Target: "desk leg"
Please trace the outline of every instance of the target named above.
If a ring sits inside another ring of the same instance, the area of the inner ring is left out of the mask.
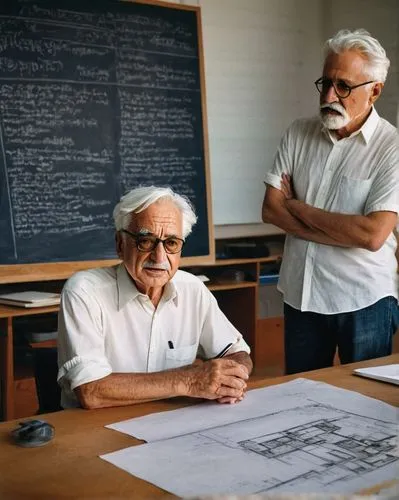
[[[2,415],[4,420],[9,420],[13,419],[14,413],[14,369],[13,346],[13,332],[12,317],[0,319],[0,383],[1,391]]]

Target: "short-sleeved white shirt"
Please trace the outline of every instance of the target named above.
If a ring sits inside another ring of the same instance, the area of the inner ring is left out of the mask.
[[[156,309],[147,296],[139,292],[124,266],[121,264],[113,267],[78,272],[68,280],[63,289],[59,316],[58,347],[59,368],[58,379],[62,389],[61,405],[65,408],[79,406],[72,389],[81,385],[104,377],[112,373],[151,372],[174,368],[192,363],[198,354],[206,358],[215,357],[229,342],[234,344],[228,354],[240,351],[251,352],[240,334],[221,311],[213,295],[198,278],[189,273],[178,270],[167,286]]]
[[[280,190],[281,174],[286,173],[292,176],[297,198],[310,205],[331,212],[366,215],[378,211],[399,212],[399,138],[396,129],[385,120],[381,119],[374,108],[363,127],[349,137],[338,140],[322,126],[319,117],[297,120],[289,127],[282,140],[272,170],[266,175],[265,182]],[[397,265],[395,257],[396,239],[392,233],[378,252],[373,252],[359,248],[345,248],[319,244],[287,234],[278,287],[284,293],[284,302],[299,310],[327,314],[341,313],[362,309],[387,296],[397,297]]]

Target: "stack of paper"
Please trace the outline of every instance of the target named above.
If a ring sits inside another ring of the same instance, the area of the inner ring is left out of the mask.
[[[43,292],[37,291],[23,291],[25,292],[20,292],[5,294],[0,295],[0,304],[23,307],[28,308],[48,306],[52,305],[56,305],[60,303],[60,294],[56,293]]]
[[[399,385],[399,364],[391,364],[387,365],[365,368],[354,369],[355,374],[365,377]]]

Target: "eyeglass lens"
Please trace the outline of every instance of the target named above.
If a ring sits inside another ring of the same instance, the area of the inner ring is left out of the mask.
[[[137,246],[140,251],[148,252],[154,250],[160,242],[163,244],[164,248],[167,253],[178,253],[182,249],[184,241],[173,237],[162,240],[154,236],[138,236],[136,240]]]
[[[135,240],[136,245],[139,251],[146,252],[151,252],[156,249],[157,245],[162,242],[166,253],[172,254],[177,253],[181,251],[184,244],[184,240],[176,237],[170,237],[163,240],[152,235],[144,235],[133,233],[122,228],[121,232],[128,234],[131,238]]]
[[[342,80],[338,80],[335,82],[330,79],[322,77],[315,82],[317,89],[320,93],[327,93],[332,85],[336,94],[336,95],[342,98],[345,98],[349,96],[353,90],[363,86],[374,82],[374,80],[370,80],[365,82],[360,83],[356,85],[350,86]]]
[[[335,82],[330,79],[322,78],[316,81],[316,87],[320,93],[327,93],[331,86],[333,86],[335,91],[338,96],[343,97],[348,97],[351,92],[351,87],[341,80]]]

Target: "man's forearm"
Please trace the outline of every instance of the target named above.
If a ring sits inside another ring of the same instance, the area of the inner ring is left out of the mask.
[[[171,371],[165,372],[143,373],[113,373],[103,378],[78,387],[75,390],[81,404],[85,408],[89,409],[128,405],[153,400],[174,397],[180,395],[181,387],[181,375],[179,375],[177,370]]]
[[[306,230],[307,228],[304,223],[297,218],[289,212],[285,204],[280,202],[280,203],[270,206],[264,202],[262,209],[262,217],[263,221],[268,223],[273,224],[282,229],[286,232],[290,234],[296,235]]]
[[[346,247],[350,245],[338,242],[317,228],[306,225],[305,221],[301,220],[288,210],[285,206],[281,206],[277,210],[271,209],[263,213],[263,220],[279,227],[289,234],[301,239],[327,245]]]
[[[287,207],[293,217],[298,218],[302,223],[311,228],[312,231],[322,233],[333,242],[333,245],[348,247],[353,247],[369,249],[373,249],[373,238],[377,230],[375,223],[366,216],[360,215],[343,214],[330,212],[313,207],[295,199],[287,200]]]
[[[156,399],[169,398],[179,396],[186,396],[209,399],[217,399],[227,397],[240,399],[246,388],[246,381],[249,375],[248,370],[252,363],[245,358],[249,355],[244,353],[240,363],[232,359],[225,358],[209,360],[202,363],[195,362],[187,366],[160,372],[146,373],[117,373],[111,374],[99,380],[83,384],[74,390],[82,406],[88,409],[128,405]]]
[[[244,351],[240,351],[235,353],[228,355],[225,356],[226,359],[231,359],[242,365],[247,369],[248,375],[250,375],[252,371],[253,367],[253,364],[251,359],[249,355]]]

